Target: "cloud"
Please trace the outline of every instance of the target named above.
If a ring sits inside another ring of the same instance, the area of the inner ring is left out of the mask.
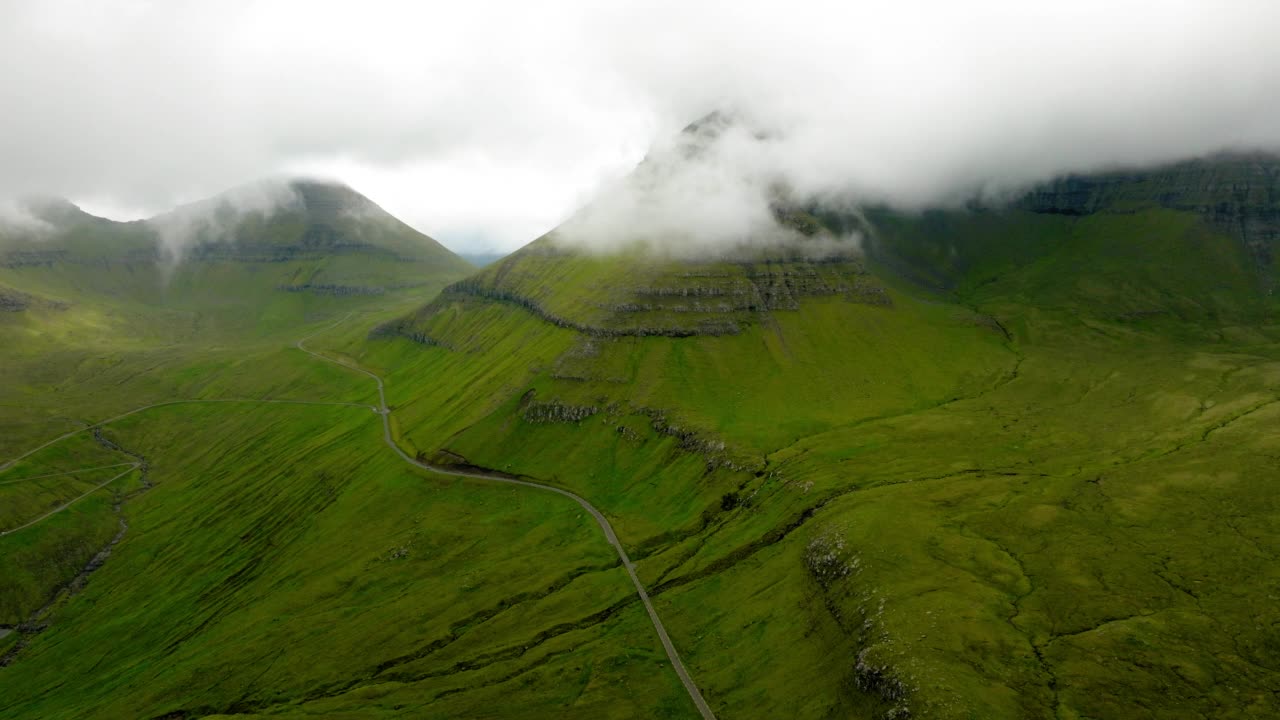
[[[556,240],[565,245],[610,251],[637,245],[668,254],[696,253],[701,250],[775,239],[781,232],[770,209],[774,178],[769,167],[752,163],[759,155],[752,151],[757,142],[748,129],[725,120],[718,113],[704,123],[701,131],[683,132],[660,143],[631,175],[603,190],[597,197],[557,231]]]
[[[282,178],[269,178],[235,187],[215,197],[187,204],[173,210],[148,219],[146,224],[154,230],[159,246],[161,264],[171,271],[184,257],[191,248],[199,244],[235,242],[234,231],[247,214],[267,215],[281,210],[300,209],[303,200],[292,183]]]
[[[0,198],[0,234],[9,235],[14,235],[30,239],[41,239],[53,230],[53,226],[47,221],[34,212],[30,202],[18,199],[10,199]]]
[[[783,138],[763,131],[731,113],[714,112],[658,144],[631,175],[601,190],[595,198],[553,233],[553,241],[563,247],[606,252],[639,249],[676,257],[704,257],[763,247],[784,247],[813,257],[860,251],[861,236],[854,234],[839,239],[826,232],[812,238],[783,220],[779,213],[796,199],[775,154],[786,145]]]
[[[779,186],[790,201],[816,201],[852,206],[885,203],[907,209],[958,204],[976,197],[997,201],[1062,174],[1168,162],[1220,151],[1280,149],[1280,51],[1267,37],[1280,23],[1280,6],[1249,2],[1163,4],[1157,14],[1141,3],[1085,2],[1052,4],[1000,2],[859,4],[837,11],[826,5],[801,4],[786,10],[749,4],[731,15],[704,4],[659,3],[639,12],[615,14],[597,37],[663,37],[656,49],[642,41],[614,43],[602,51],[649,96],[647,104],[678,115],[696,112],[710,102],[733,111],[738,123],[696,158],[672,161],[652,183],[644,179],[611,188],[561,233],[571,245],[611,248],[629,239],[652,245],[711,251],[777,231],[767,207],[779,199]]]
[[[150,214],[268,174],[307,172],[340,177],[416,227],[447,242],[509,249],[563,222],[601,186],[612,187],[654,145],[713,108],[731,108],[768,132],[768,140],[743,138],[717,162],[673,181],[681,189],[634,210],[658,219],[655,229],[687,221],[712,237],[729,236],[760,219],[761,181],[781,177],[796,194],[919,206],[977,194],[999,195],[1061,173],[1166,161],[1220,150],[1280,147],[1280,5],[1253,0],[1035,3],[986,0],[963,2],[712,2],[708,1],[399,3],[253,2],[15,0],[0,5],[0,62],[9,70],[0,81],[0,198],[39,191],[92,200],[91,207]],[[651,208],[670,208],[669,221]]]

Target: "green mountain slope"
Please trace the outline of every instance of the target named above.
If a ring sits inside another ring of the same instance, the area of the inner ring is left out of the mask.
[[[6,380],[0,384],[0,468],[10,458],[59,435],[143,406],[180,399],[267,397],[324,401],[368,394],[368,388],[338,369],[320,368],[285,349],[302,336],[352,314],[386,312],[418,304],[471,267],[431,239],[407,227],[349,188],[325,183],[295,182],[275,188],[271,204],[246,205],[242,189],[147,221],[120,223],[88,215],[66,201],[44,200],[30,204],[36,222],[0,230],[0,359]],[[0,625],[14,625],[28,617],[93,558],[116,531],[117,517],[106,490],[75,505],[70,514],[0,542],[9,548],[0,554]],[[111,469],[25,482],[0,482],[0,531],[12,529],[81,495],[120,470]],[[68,463],[50,470],[74,470],[131,461],[90,441],[67,451]],[[166,250],[178,239],[186,243],[180,258]],[[26,477],[19,465],[7,475]]]
[[[779,207],[779,217],[797,232],[781,245],[698,260],[572,251],[549,236],[411,306],[407,298],[352,296],[364,313],[331,327],[311,343],[384,377],[395,439],[404,450],[443,465],[490,468],[572,490],[607,514],[692,676],[718,717],[872,718],[1269,717],[1280,713],[1280,614],[1276,610],[1275,416],[1280,406],[1280,326],[1270,289],[1268,159],[1224,159],[1053,183],[1006,207],[905,214],[881,208],[853,217],[822,208]],[[161,409],[113,423],[106,440],[148,459],[153,487],[122,505],[131,527],[87,585],[59,602],[1,677],[0,714],[282,717],[696,717],[592,519],[563,497],[409,472],[379,445],[377,418],[365,408],[210,405]],[[303,335],[280,320],[247,365],[223,357],[181,374],[210,398],[236,395],[372,403],[372,381],[280,347]],[[22,461],[23,477],[121,462],[121,454],[84,433]],[[42,489],[31,504],[112,482],[124,498],[144,481],[103,468]],[[0,280],[40,302],[60,300],[54,291]],[[95,542],[108,542],[116,526],[97,521]],[[166,591],[151,594],[133,578],[150,576]],[[53,534],[22,540],[23,548],[58,542]]]
[[[65,394],[79,392],[65,384],[84,385],[91,395],[123,381],[111,378],[111,367],[146,362],[168,367],[175,356],[205,358],[207,351],[242,353],[252,343],[268,342],[273,348],[305,326],[355,310],[418,302],[470,271],[472,267],[429,238],[401,223],[349,188],[325,183],[296,181],[241,189],[146,221],[120,223],[89,216],[63,200],[34,203],[33,214],[46,224],[35,230],[0,232],[0,288],[8,299],[0,319],[0,340],[8,348],[6,362],[19,369],[14,377],[36,384],[8,383],[0,402],[28,402],[35,406],[93,408]],[[137,360],[138,353],[151,354],[152,360]],[[59,384],[40,379],[61,377]],[[138,372],[126,377],[144,380]]]
[[[1053,304],[1117,318],[1161,315],[1193,321],[1232,318],[1264,323],[1275,311],[1276,251],[1280,198],[1276,197],[1280,159],[1269,156],[1235,156],[1229,155],[1149,170],[1062,179],[1037,189],[1008,208],[973,208],[963,211],[932,211],[909,217],[884,209],[869,212],[878,233],[869,246],[876,261],[926,286],[947,288],[970,300],[998,302],[1002,299],[1040,305]]]
[[[571,487],[610,511],[665,611],[685,630],[683,650],[708,699],[727,716],[865,716],[904,707],[926,717],[1051,717],[1059,711],[1093,717],[1241,707],[1240,716],[1274,711],[1272,661],[1260,653],[1269,629],[1232,634],[1224,644],[1210,629],[1276,621],[1259,609],[1272,582],[1218,556],[1265,557],[1271,503],[1265,427],[1276,396],[1276,308],[1268,284],[1273,270],[1255,235],[1232,234],[1230,219],[1266,217],[1270,195],[1254,186],[1225,217],[1210,200],[1243,161],[1230,159],[1139,175],[1102,177],[1107,200],[1064,213],[1052,185],[1008,209],[869,214],[871,256],[818,263],[801,259],[682,263],[570,253],[545,239],[443,293],[434,303],[377,331],[361,359],[389,371],[403,440],[428,457],[519,472]],[[810,216],[836,230],[844,219],[814,210]]]
[[[327,296],[377,295],[429,284],[466,273],[472,267],[430,238],[408,227],[348,187],[312,181],[252,185],[143,221],[119,223],[91,216],[64,202],[46,201],[32,208],[49,226],[43,230],[0,234],[0,270],[9,284],[71,295],[90,293],[107,300],[134,301],[180,309],[225,305],[228,301],[285,304],[291,301],[279,293],[297,293],[318,304]]]

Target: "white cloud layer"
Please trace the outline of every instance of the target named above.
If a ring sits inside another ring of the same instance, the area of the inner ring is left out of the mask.
[[[674,2],[329,2],[11,0],[0,5],[0,198],[33,192],[62,194],[108,215],[150,214],[265,176],[296,172],[341,178],[407,222],[457,248],[513,248],[555,225],[639,161],[651,144],[714,108],[731,107],[772,133],[767,140],[737,143],[733,154],[629,209],[658,230],[694,220],[711,237],[731,236],[760,218],[759,183],[782,177],[797,193],[918,205],[981,193],[1000,194],[1064,172],[1172,160],[1219,149],[1280,148],[1280,3],[1262,0],[1011,2]]]
[[[262,214],[299,208],[303,199],[287,180],[279,178],[264,178],[224,191],[217,196],[196,201],[152,217],[147,221],[156,234],[162,264],[170,270],[180,262],[193,245],[199,242],[228,242],[234,240],[232,233],[235,226],[246,214]]]

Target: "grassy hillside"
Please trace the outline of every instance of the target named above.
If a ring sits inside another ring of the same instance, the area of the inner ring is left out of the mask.
[[[412,307],[469,270],[466,263],[345,187],[296,182],[286,188],[295,199],[282,207],[235,211],[221,197],[176,213],[186,218],[190,245],[182,258],[165,256],[162,234],[168,219],[123,224],[93,217],[64,202],[44,201],[32,207],[45,226],[0,235],[0,340],[5,382],[0,384],[0,464],[48,439],[152,403],[184,399],[277,399],[373,401],[372,387],[338,368],[321,366],[289,347],[303,335],[323,329],[351,313]],[[1,538],[6,582],[0,586],[0,627],[23,622],[90,561],[116,532],[117,519],[108,493],[125,494],[126,477],[16,538]],[[0,477],[5,504],[0,531],[11,529],[96,487],[104,470],[23,482],[19,479],[51,470],[19,463]],[[98,461],[105,450],[88,435],[76,440],[97,450],[55,470],[75,470],[111,463]]]
[[[720,718],[1076,718],[1271,717],[1279,714],[1280,660],[1273,421],[1280,410],[1280,329],[1258,236],[1231,234],[1210,202],[1223,185],[1179,170],[1072,182],[1110,188],[1082,204],[1053,186],[1009,207],[906,215],[877,209],[858,219],[869,252],[814,252],[806,244],[699,261],[570,252],[548,237],[427,299],[350,295],[254,324],[211,323],[206,353],[144,374],[196,395],[372,403],[372,382],[290,348],[340,307],[357,312],[310,342],[384,377],[395,439],[404,450],[439,464],[486,467],[573,490],[608,515],[701,692]],[[20,618],[42,594],[25,558],[51,555],[71,527],[96,548],[129,523],[104,565],[33,619],[47,629],[0,637],[0,655],[26,643],[0,673],[0,712],[16,716],[553,717],[695,717],[609,547],[580,508],[554,494],[436,477],[411,469],[382,446],[377,418],[363,407],[208,403],[159,408],[111,423],[102,440],[79,434],[23,460],[0,479],[33,477],[23,516],[109,482],[32,535],[0,536],[5,575],[24,578],[5,611]],[[56,287],[18,284],[0,281],[32,297],[23,313],[55,313]],[[93,402],[116,370],[87,371],[78,402]],[[847,229],[850,219],[811,208],[812,234]],[[1270,196],[1249,191],[1233,213],[1265,218]],[[38,476],[77,469],[58,484]]]
[[[243,189],[142,222],[118,223],[88,215],[66,202],[44,201],[32,209],[48,226],[41,230],[0,234],[0,297],[9,298],[0,314],[0,343],[13,378],[0,389],[0,403],[54,416],[70,408],[97,418],[140,405],[142,400],[167,397],[218,381],[220,367],[242,366],[246,371],[254,354],[272,354],[310,326],[362,308],[393,308],[419,303],[472,269],[468,264],[427,237],[404,225],[349,188],[316,182],[295,182],[275,187],[275,206],[243,207]],[[0,451],[18,450],[28,437],[0,432]],[[262,367],[260,391],[272,391],[275,374]],[[21,417],[18,424],[31,429],[30,417]],[[181,240],[180,256],[168,249]],[[49,417],[50,430],[60,422]]]
[[[161,409],[114,424],[109,435],[148,460],[151,489],[128,504],[129,532],[84,588],[4,673],[0,712],[8,716],[71,717],[256,715],[401,717],[423,711],[459,716],[483,715],[509,702],[503,682],[525,686],[515,716],[541,717],[568,703],[577,717],[685,716],[687,700],[673,675],[651,672],[663,655],[612,553],[574,504],[547,493],[527,494],[416,474],[382,446],[373,414],[358,408],[200,406]],[[192,434],[192,426],[218,428],[217,434]]]
[[[570,487],[606,508],[686,644],[682,649],[709,700],[724,716],[867,717],[905,707],[925,717],[1155,717],[1190,712],[1239,717],[1274,714],[1276,666],[1267,654],[1272,580],[1248,569],[1271,555],[1267,422],[1278,398],[1275,308],[1257,260],[1245,244],[1196,211],[1147,204],[1074,214],[1025,209],[870,216],[876,235],[870,263],[741,262],[673,265],[635,257],[588,257],[560,251],[544,240],[470,279],[349,351],[388,371],[402,437],[427,457],[515,471]],[[787,277],[812,279],[822,292],[795,292]],[[795,303],[769,304],[783,285]]]

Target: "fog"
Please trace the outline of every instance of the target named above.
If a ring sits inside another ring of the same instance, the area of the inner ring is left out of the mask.
[[[714,248],[775,232],[768,203],[781,188],[792,198],[919,207],[980,196],[997,199],[1063,173],[1166,162],[1218,150],[1280,149],[1280,5],[1269,2],[939,2],[847,3],[577,2],[521,3],[83,2],[19,0],[0,4],[0,144],[0,198],[35,192],[67,196],[90,211],[121,219],[151,215],[263,177],[298,173],[340,178],[413,226],[461,250],[513,249],[588,207],[564,234],[589,247],[611,248],[630,240]],[[713,110],[729,112],[739,123],[693,161],[660,163],[681,127]],[[649,177],[622,180],[648,153]]]
[[[183,205],[173,210],[147,219],[147,223],[155,232],[159,245],[161,263],[170,269],[181,261],[189,249],[199,243],[228,243],[234,241],[233,230],[246,214],[253,213],[267,214],[301,207],[302,198],[286,178],[263,179],[232,188],[213,197]]]
[[[37,213],[33,211],[32,204],[27,198],[0,198],[0,233],[12,233],[27,237],[38,239],[50,232],[53,228],[49,222],[39,217]]]

